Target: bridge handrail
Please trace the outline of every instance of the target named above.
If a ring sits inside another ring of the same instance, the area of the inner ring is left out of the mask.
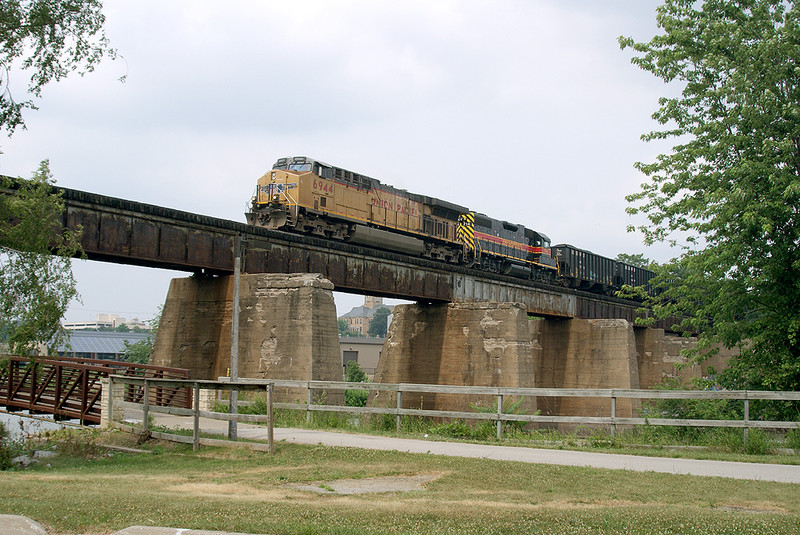
[[[50,413],[57,417],[76,418],[85,423],[101,423],[101,379],[114,374],[138,377],[157,376],[188,379],[189,373],[188,369],[170,368],[99,359],[86,359],[69,357],[23,356],[0,353],[0,360],[7,363],[0,367],[0,404],[12,410],[25,410]],[[191,406],[191,399],[184,389],[159,388],[155,392],[154,404]],[[124,393],[127,399],[133,401],[142,397],[141,389],[132,386]]]

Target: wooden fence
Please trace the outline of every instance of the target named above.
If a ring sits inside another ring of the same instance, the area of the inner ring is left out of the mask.
[[[150,411],[194,417],[192,444],[196,447],[202,442],[199,436],[199,417],[236,422],[256,422],[268,424],[269,451],[274,451],[272,413],[274,408],[304,411],[309,421],[313,412],[325,412],[390,415],[395,417],[396,427],[399,432],[403,416],[411,416],[453,419],[486,420],[495,422],[498,440],[502,435],[502,422],[559,423],[609,427],[613,435],[619,425],[633,426],[642,425],[743,428],[746,441],[748,429],[800,429],[800,422],[751,420],[749,416],[750,401],[758,400],[800,401],[800,392],[659,390],[510,388],[454,386],[415,384],[393,384],[274,380],[241,380],[234,383],[224,378],[218,381],[206,381],[145,379],[111,376],[111,385],[116,383],[139,385],[147,392],[153,388],[187,388],[193,391],[194,407],[190,409],[151,406],[146,402],[148,395],[144,396],[145,403],[123,402],[123,406],[144,410],[144,430],[148,431],[148,418]],[[743,402],[743,420],[720,420],[644,417],[617,417],[616,408],[618,399],[659,400],[692,399],[719,400],[739,400]],[[511,397],[576,397],[609,399],[609,411],[608,416],[562,416],[531,414],[510,414],[504,412],[504,401]],[[490,412],[417,409],[403,407],[403,393],[424,393],[493,396],[496,400],[496,411]],[[203,410],[198,407],[201,389],[219,391],[258,391],[266,393],[267,415],[238,414],[238,408],[226,413]],[[395,407],[355,407],[340,405],[321,404],[314,401],[327,396],[315,397],[315,392],[341,392],[347,390],[367,390],[371,392],[388,392],[395,395]],[[273,391],[277,388],[307,389],[306,403],[273,403]]]

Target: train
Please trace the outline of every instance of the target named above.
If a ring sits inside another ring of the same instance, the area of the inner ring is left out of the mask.
[[[544,233],[524,226],[496,219],[451,202],[398,189],[373,178],[303,156],[293,156],[278,159],[269,171],[258,179],[255,193],[245,214],[248,224],[276,230],[314,235],[327,239],[398,252],[474,269],[609,295],[625,285],[646,287],[654,275],[652,271],[612,259],[566,244],[551,245],[551,239]]]

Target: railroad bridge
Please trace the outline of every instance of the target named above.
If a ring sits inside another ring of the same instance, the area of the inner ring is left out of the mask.
[[[208,379],[227,374],[232,354],[238,354],[238,376],[340,381],[342,371],[332,290],[406,299],[418,304],[397,306],[375,381],[506,386],[647,388],[671,373],[684,342],[658,329],[633,329],[638,303],[500,275],[475,271],[397,253],[250,226],[243,223],[69,189],[61,188],[66,207],[61,223],[67,229],[82,227],[81,243],[88,259],[193,272],[193,277],[172,280],[150,364],[190,369],[193,378]],[[241,279],[233,276],[236,264],[241,266]]]
[[[88,259],[170,269],[208,275],[231,275],[238,241],[241,245],[242,271],[246,273],[319,273],[332,282],[337,291],[375,295],[428,303],[467,302],[479,301],[524,303],[529,314],[550,318],[617,319],[634,320],[639,303],[491,273],[480,272],[398,253],[251,226],[241,223],[60,187],[67,207],[62,222],[67,229],[83,228],[81,243]]]

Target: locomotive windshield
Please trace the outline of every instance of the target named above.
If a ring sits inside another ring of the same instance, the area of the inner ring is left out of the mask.
[[[309,161],[306,157],[295,157],[291,158],[279,158],[273,166],[273,169],[277,169],[288,170],[298,172],[307,172],[312,170],[313,161]]]

